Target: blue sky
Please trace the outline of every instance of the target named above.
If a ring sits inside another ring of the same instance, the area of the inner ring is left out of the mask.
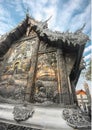
[[[53,31],[56,30],[63,32],[67,31],[69,29],[70,32],[74,32],[75,31],[79,28],[85,23],[86,23],[86,25],[83,31],[85,33],[91,38],[91,0],[0,0],[0,33],[1,35],[9,31],[15,27],[17,26],[17,24],[21,22],[25,17],[26,13],[26,9],[29,8],[29,12],[31,16],[35,18],[37,20],[41,20],[43,21],[47,19],[51,16],[53,16],[52,17],[48,23],[49,24],[49,28],[53,30]],[[88,42],[84,51],[84,59],[88,65],[90,57],[92,56],[91,51],[92,47],[91,42]]]

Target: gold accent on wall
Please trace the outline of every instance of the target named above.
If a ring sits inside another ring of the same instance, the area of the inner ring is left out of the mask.
[[[14,70],[17,65],[18,69],[22,68],[21,67],[21,63],[20,60],[18,60],[13,63],[13,68]]]

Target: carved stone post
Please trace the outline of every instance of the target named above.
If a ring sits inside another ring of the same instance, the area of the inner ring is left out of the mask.
[[[63,103],[67,105],[71,104],[70,93],[69,92],[69,88],[68,79],[66,71],[66,66],[64,58],[63,53],[61,49],[58,49],[57,52],[57,60],[58,64],[59,72],[58,72],[60,76],[60,86],[61,88],[60,89],[62,94],[63,102]]]
[[[35,46],[34,51],[31,57],[32,57],[30,70],[29,73],[28,78],[28,82],[26,91],[26,95],[25,99],[28,101],[33,102],[34,100],[35,84],[36,70],[37,66],[38,56],[39,42],[40,43],[38,39],[38,37],[35,43]]]

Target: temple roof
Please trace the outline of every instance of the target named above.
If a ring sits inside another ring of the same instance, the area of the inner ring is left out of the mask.
[[[78,95],[86,95],[86,92],[85,91],[81,89],[82,90],[77,90],[76,93]]]
[[[15,41],[21,38],[25,33],[30,23],[32,28],[35,31],[40,39],[48,43],[51,42],[52,42],[52,46],[66,47],[71,48],[71,50],[75,49],[79,49],[78,46],[80,46],[85,45],[85,44],[89,39],[89,38],[86,34],[85,35],[82,31],[84,27],[84,24],[83,27],[79,29],[76,32],[72,33],[71,31],[71,33],[67,31],[68,32],[63,32],[63,33],[56,31],[54,31],[54,32],[50,30],[47,26],[47,20],[44,22],[39,22],[35,20],[30,17],[27,16],[26,19],[25,19],[14,29],[10,32],[2,36],[1,35],[0,42],[0,57],[4,55],[11,45]]]

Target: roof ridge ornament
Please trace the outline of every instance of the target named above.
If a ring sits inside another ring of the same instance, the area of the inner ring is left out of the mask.
[[[48,23],[47,23],[51,18],[52,17],[51,15],[48,19],[42,22],[40,22],[38,23],[39,29],[47,29],[48,27]]]
[[[48,19],[43,22],[47,22],[52,18],[52,14]]]
[[[75,31],[75,33],[81,33],[86,25],[86,24],[85,22],[82,26],[82,27]]]

